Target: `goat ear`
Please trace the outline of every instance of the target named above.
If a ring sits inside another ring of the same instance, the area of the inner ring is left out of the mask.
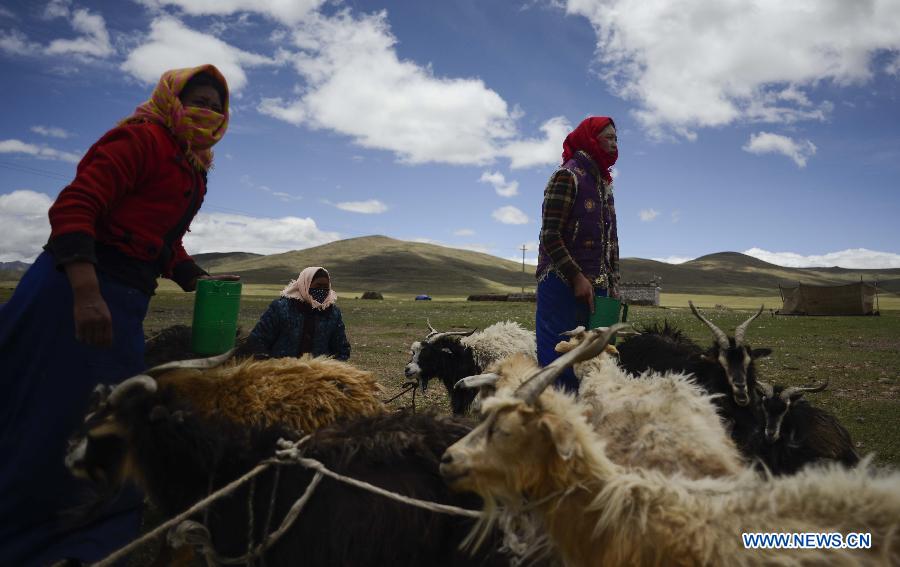
[[[758,349],[753,349],[751,352],[751,357],[754,359],[762,358],[770,356],[773,353],[772,349],[766,348],[762,348]]]
[[[548,433],[555,447],[560,458],[565,461],[569,460],[575,455],[577,448],[575,433],[573,426],[570,422],[550,414],[546,414],[539,420],[539,426]]]

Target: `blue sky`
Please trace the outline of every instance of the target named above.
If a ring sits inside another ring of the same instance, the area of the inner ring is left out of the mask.
[[[622,256],[682,261],[713,252],[736,250],[787,266],[900,267],[900,2],[799,0],[791,2],[679,0],[444,0],[440,2],[277,0],[3,1],[0,5],[0,106],[0,220],[6,233],[0,245],[0,261],[33,260],[48,236],[47,207],[73,175],[77,161],[96,139],[147,97],[163,70],[209,62],[218,65],[231,83],[233,112],[228,133],[217,147],[208,196],[185,244],[192,253],[237,250],[269,253],[304,248],[343,238],[376,234],[476,250],[507,258],[520,258],[523,243],[534,261],[543,188],[559,161],[562,139],[583,117],[613,115],[619,128],[620,153],[615,182]]]

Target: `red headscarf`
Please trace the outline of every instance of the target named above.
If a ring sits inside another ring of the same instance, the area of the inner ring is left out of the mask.
[[[612,178],[609,170],[616,162],[618,155],[617,150],[611,153],[604,151],[600,146],[597,140],[598,134],[610,124],[615,125],[611,117],[598,117],[585,118],[566,138],[563,144],[564,150],[562,156],[563,163],[567,162],[577,151],[585,151],[595,162],[600,167],[603,177],[607,182],[611,182]]]

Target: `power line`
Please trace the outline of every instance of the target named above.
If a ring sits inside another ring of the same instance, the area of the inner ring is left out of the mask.
[[[5,162],[0,162],[0,168],[4,168],[9,170],[36,175],[67,181],[71,180],[71,177],[47,170],[23,165]]]

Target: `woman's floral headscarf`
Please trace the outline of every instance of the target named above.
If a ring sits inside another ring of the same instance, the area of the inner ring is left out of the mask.
[[[337,299],[337,295],[333,289],[329,289],[329,293],[321,303],[311,296],[309,292],[309,288],[317,273],[321,270],[329,277],[329,287],[330,285],[330,276],[324,268],[316,266],[308,267],[301,271],[296,280],[292,280],[281,292],[281,296],[300,300],[308,304],[314,309],[323,310],[334,304]]]
[[[604,151],[600,146],[597,140],[599,133],[610,124],[615,125],[611,117],[586,117],[566,138],[563,144],[562,162],[566,163],[577,151],[584,151],[591,157],[600,168],[603,176],[607,182],[611,182],[612,178],[609,170],[616,162],[618,155],[617,150],[611,153]]]
[[[170,70],[163,73],[149,100],[138,106],[132,115],[119,123],[124,124],[149,121],[163,125],[172,133],[184,151],[191,164],[200,171],[206,171],[212,166],[213,156],[211,147],[221,139],[227,129],[229,112],[229,100],[227,82],[219,70],[210,64],[196,67]],[[178,97],[190,79],[201,72],[210,75],[221,84],[225,91],[222,114],[204,108],[184,107]]]

